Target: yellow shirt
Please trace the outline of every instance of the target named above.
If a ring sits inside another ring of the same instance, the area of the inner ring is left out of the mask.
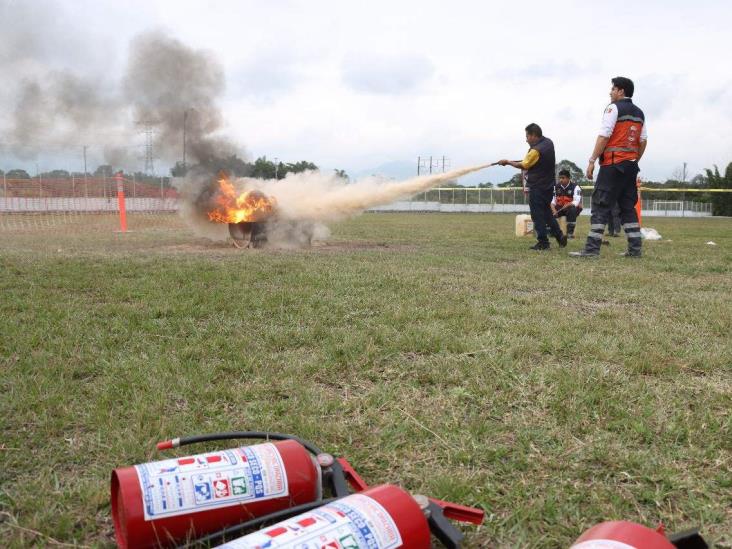
[[[522,169],[527,170],[534,166],[539,160],[540,156],[539,152],[535,149],[530,149],[527,153],[524,159],[521,161]]]

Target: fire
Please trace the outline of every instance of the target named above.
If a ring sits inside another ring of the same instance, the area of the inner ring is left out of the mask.
[[[214,222],[225,223],[256,222],[264,220],[272,214],[276,205],[276,200],[267,196],[256,190],[247,191],[237,194],[233,185],[225,175],[218,180],[219,188],[213,200],[215,206],[213,210],[208,212],[209,219]]]

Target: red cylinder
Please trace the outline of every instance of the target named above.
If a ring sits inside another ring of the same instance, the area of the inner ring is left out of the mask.
[[[381,549],[429,549],[431,545],[431,536],[428,523],[421,507],[409,493],[394,485],[381,485],[346,497],[230,542],[222,546],[228,549],[252,549],[264,547],[276,547],[280,549],[290,549],[315,546],[326,548],[366,548],[377,547]]]
[[[111,482],[111,504],[116,540],[120,548],[146,548],[172,545],[182,540],[198,537],[247,520],[293,506],[315,501],[322,493],[320,468],[307,450],[296,441],[285,440],[149,463],[113,470]]]
[[[641,525],[626,521],[612,521],[602,523],[591,528],[587,531],[572,545],[570,549],[675,549],[674,545],[661,533]]]

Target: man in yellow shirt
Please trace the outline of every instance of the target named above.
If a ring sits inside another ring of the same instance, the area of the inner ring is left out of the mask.
[[[561,247],[565,247],[567,243],[567,236],[563,234],[551,209],[554,187],[556,183],[555,164],[555,152],[553,142],[543,135],[542,129],[534,122],[525,127],[526,141],[531,147],[522,161],[512,161],[504,159],[497,162],[503,166],[508,165],[527,172],[527,184],[529,191],[529,203],[531,216],[537,237],[537,243],[530,249],[537,250],[548,250],[550,246],[547,233],[547,226]]]

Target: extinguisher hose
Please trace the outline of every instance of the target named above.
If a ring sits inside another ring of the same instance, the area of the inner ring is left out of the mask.
[[[203,537],[180,546],[178,549],[189,549],[199,547],[210,547],[214,544],[219,544],[223,542],[243,536],[247,531],[262,527],[266,523],[274,522],[287,519],[298,514],[303,513],[322,506],[332,502],[340,498],[329,498],[307,503],[285,509],[232,526],[223,529]]]
[[[298,442],[310,452],[315,455],[323,453],[318,447],[296,436],[292,435],[274,432],[248,431],[234,431],[230,432],[222,432],[178,438],[158,443],[157,448],[160,450],[179,447],[191,444],[214,441],[238,439],[254,439],[277,440],[292,440]]]

